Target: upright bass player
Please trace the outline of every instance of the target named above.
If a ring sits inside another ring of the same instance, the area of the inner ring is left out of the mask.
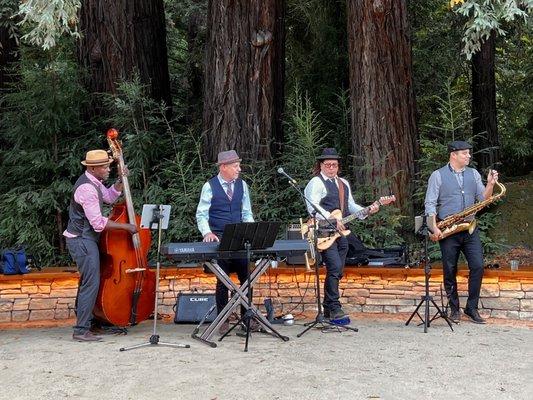
[[[73,339],[81,342],[100,341],[101,337],[93,334],[90,330],[93,311],[100,285],[100,271],[99,238],[102,231],[112,229],[124,230],[132,234],[137,233],[137,227],[132,224],[115,222],[102,215],[102,206],[104,202],[110,204],[114,203],[120,195],[122,190],[122,184],[119,180],[109,187],[104,186],[102,182],[108,179],[110,171],[110,165],[113,161],[105,150],[91,150],[86,153],[86,157],[81,163],[86,167],[86,171],[78,178],[74,186],[69,209],[69,221],[66,229],[63,234],[66,238],[67,247],[71,256],[78,266],[80,277],[80,282],[77,295],[77,306],[76,310],[77,320],[73,332]]]

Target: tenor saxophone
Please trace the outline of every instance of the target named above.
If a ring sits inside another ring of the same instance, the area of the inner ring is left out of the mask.
[[[475,219],[470,220],[466,220],[467,218],[472,216],[482,209],[498,200],[505,195],[506,189],[504,185],[498,182],[496,182],[500,190],[500,193],[482,201],[474,204],[461,212],[449,216],[437,223],[437,227],[442,231],[442,235],[439,240],[443,239],[449,236],[462,231],[468,230],[469,234],[473,233],[477,224]]]

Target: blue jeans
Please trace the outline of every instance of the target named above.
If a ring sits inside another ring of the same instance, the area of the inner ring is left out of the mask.
[[[324,297],[323,306],[325,310],[333,311],[342,307],[339,299],[340,295],[339,290],[339,282],[342,277],[347,253],[348,251],[348,240],[344,237],[340,237],[326,250],[321,253],[323,261],[326,266],[326,276],[324,284]]]
[[[467,260],[469,270],[468,285],[468,298],[465,309],[472,310],[477,310],[483,274],[483,251],[479,235],[479,231],[477,228],[471,236],[467,231],[457,233],[444,239],[439,242],[442,255],[444,284],[449,301],[450,308],[454,311],[459,310],[459,302],[456,277],[457,271],[457,264],[460,253],[462,251]]]

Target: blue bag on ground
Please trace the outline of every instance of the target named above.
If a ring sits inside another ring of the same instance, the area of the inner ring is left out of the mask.
[[[16,250],[12,249],[7,249],[2,252],[1,267],[3,274],[8,275],[21,274],[25,274],[29,272],[27,264],[27,260],[26,253],[25,249],[21,248]]]

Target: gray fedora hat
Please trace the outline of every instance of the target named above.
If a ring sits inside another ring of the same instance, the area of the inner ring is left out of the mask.
[[[230,150],[226,151],[223,151],[218,153],[217,163],[218,165],[234,163],[234,162],[238,162],[242,161],[235,150]]]

